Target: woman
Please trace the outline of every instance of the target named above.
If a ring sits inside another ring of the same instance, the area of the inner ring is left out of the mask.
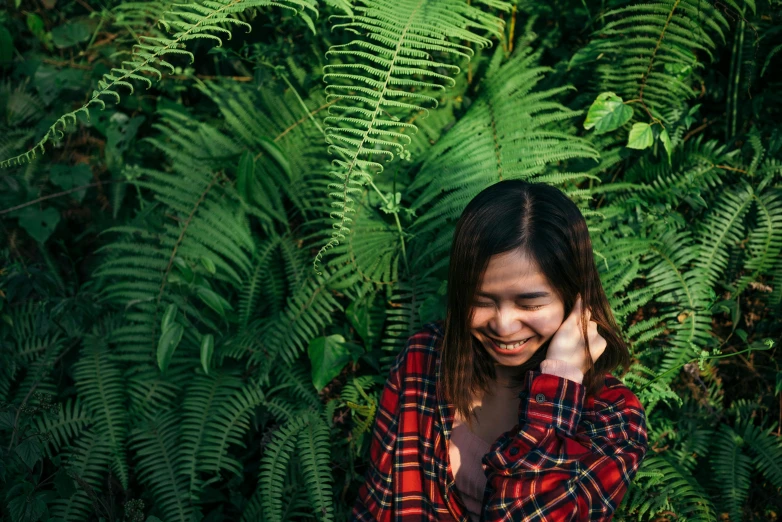
[[[446,319],[430,323],[410,338],[392,367],[381,398],[371,439],[369,467],[350,519],[361,521],[523,521],[610,520],[647,451],[645,412],[635,395],[609,372],[621,365],[626,372],[630,355],[620,335],[598,275],[586,223],[578,208],[559,190],[547,185],[508,179],[481,191],[467,206],[456,225],[450,260]]]

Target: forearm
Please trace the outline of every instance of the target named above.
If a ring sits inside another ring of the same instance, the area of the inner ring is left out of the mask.
[[[554,521],[567,520],[609,520],[622,498],[646,451],[646,435],[643,411],[633,395],[619,398],[611,404],[596,402],[599,411],[584,411],[585,386],[566,378],[535,372],[526,382],[519,408],[519,424],[501,436],[483,460],[488,483],[484,500],[485,521],[490,522],[496,520]]]

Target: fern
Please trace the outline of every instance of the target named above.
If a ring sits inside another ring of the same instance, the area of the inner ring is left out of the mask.
[[[594,33],[592,41],[572,58],[570,65],[588,65],[594,68],[593,85],[596,92],[610,91],[616,93],[626,100],[634,100],[653,116],[665,120],[663,112],[674,104],[678,104],[695,97],[695,92],[691,87],[694,71],[702,65],[695,55],[712,57],[717,45],[712,35],[716,35],[723,41],[728,22],[721,12],[713,5],[696,0],[663,0],[658,2],[633,4],[610,10],[601,16],[606,24]]]
[[[175,278],[178,258],[192,267],[201,264],[200,258],[208,258],[217,267],[213,279],[238,289],[251,267],[250,255],[253,245],[244,213],[234,213],[225,205],[224,198],[235,201],[236,193],[219,173],[208,170],[196,160],[206,154],[217,155],[220,144],[217,131],[205,124],[197,124],[185,117],[171,112],[165,112],[166,119],[157,127],[164,133],[185,136],[176,148],[159,138],[149,139],[156,147],[168,152],[177,170],[172,174],[144,169],[136,171],[143,177],[134,182],[140,186],[148,188],[173,217],[160,224],[155,222],[151,231],[138,233],[132,228],[109,229],[126,236],[102,248],[110,256],[95,273],[96,278],[111,278],[116,275],[133,274],[133,278],[102,285],[101,297],[104,303],[133,307],[136,311],[125,314],[130,323],[117,332],[124,351],[147,355],[139,360],[150,364],[157,338],[159,315],[162,306],[175,302],[188,317],[211,325],[211,320],[193,305],[177,296],[176,287],[168,282]]]
[[[695,265],[700,273],[702,283],[712,288],[727,267],[727,250],[738,243],[743,238],[743,219],[753,200],[754,193],[748,183],[734,190],[726,190],[712,208],[710,214],[704,221],[698,240],[700,244],[699,253]]]
[[[730,520],[744,520],[742,508],[749,493],[752,460],[742,452],[743,441],[734,430],[725,424],[720,424],[719,430],[713,440],[714,444],[710,459],[714,470],[713,481],[714,487],[719,492],[720,504],[730,513]]]
[[[298,435],[299,459],[304,480],[309,489],[312,502],[312,507],[319,520],[326,521],[333,521],[334,517],[332,501],[332,489],[331,484],[329,428],[320,417],[310,414],[308,421]]]
[[[782,442],[774,432],[775,424],[766,429],[755,426],[750,419],[737,423],[736,430],[741,436],[753,455],[753,462],[756,468],[778,489],[782,488]]]
[[[68,399],[63,407],[60,408],[56,419],[44,415],[36,418],[38,433],[47,433],[47,440],[46,449],[50,456],[60,452],[62,448],[66,447],[70,442],[85,431],[87,425],[93,421],[78,397],[75,399]]]
[[[282,425],[274,436],[273,440],[265,447],[259,474],[259,487],[263,509],[263,519],[272,522],[282,521],[282,503],[285,472],[295,448],[298,434],[309,422],[308,415],[304,414]]]
[[[203,481],[197,472],[202,466],[202,462],[208,458],[212,458],[211,452],[205,447],[208,438],[214,437],[214,432],[209,433],[210,421],[217,416],[231,396],[241,385],[241,380],[225,371],[220,371],[215,374],[195,376],[191,385],[187,388],[182,405],[182,415],[180,431],[182,469],[181,473],[187,478],[190,496],[196,498]]]
[[[331,240],[319,250],[314,260],[315,267],[325,252],[345,239],[351,219],[353,198],[372,180],[372,171],[383,171],[378,159],[390,159],[403,152],[410,139],[404,131],[415,130],[415,125],[403,121],[410,112],[436,106],[438,101],[429,92],[443,89],[455,83],[451,75],[459,71],[458,66],[436,60],[433,55],[456,60],[468,59],[474,52],[467,45],[451,42],[454,38],[483,47],[490,45],[490,41],[477,32],[486,31],[499,36],[503,24],[498,18],[486,14],[476,7],[457,0],[360,0],[361,6],[354,7],[355,14],[331,17],[347,22],[333,26],[366,36],[345,44],[332,46],[326,55],[345,59],[347,63],[333,63],[324,67],[324,79],[330,84],[325,88],[328,98],[341,97],[347,104],[336,104],[330,107],[326,131],[330,152],[338,154],[330,174],[339,180],[331,185],[334,211],[330,215],[335,220]],[[509,4],[493,1],[483,2],[508,11]]]
[[[760,275],[769,273],[774,263],[782,257],[782,199],[779,191],[771,189],[755,196],[755,201],[759,215],[757,227],[750,232],[747,247],[749,251],[749,258],[743,267],[751,273],[741,277],[737,284],[737,293],[741,293],[751,282],[757,279]]]
[[[669,507],[679,516],[692,521],[717,521],[714,508],[706,493],[689,472],[677,464],[672,462],[663,455],[651,455],[646,457],[639,471],[663,473],[664,478],[659,483],[663,486],[652,494],[658,498],[648,497],[647,502],[651,501],[645,511],[651,514],[659,511],[661,507]]]
[[[36,150],[45,153],[44,145],[48,140],[60,136],[70,123],[76,124],[79,112],[89,117],[89,108],[94,105],[105,108],[104,98],[112,98],[118,103],[121,99],[118,88],[127,88],[132,95],[134,91],[132,81],[143,82],[148,88],[152,86],[150,75],[160,80],[164,68],[174,72],[174,66],[167,61],[167,55],[185,55],[194,60],[193,54],[183,49],[185,42],[196,39],[214,40],[222,46],[222,39],[217,35],[226,35],[229,39],[232,33],[224,26],[239,25],[251,29],[250,25],[234,17],[248,8],[273,5],[288,9],[300,14],[314,32],[313,22],[304,9],[308,9],[316,13],[314,0],[205,0],[200,3],[176,4],[174,9],[164,14],[159,21],[172,36],[141,36],[141,42],[134,46],[129,60],[123,61],[120,67],[112,68],[98,83],[98,89],[93,91],[89,100],[79,108],[58,118],[30,151],[0,162],[0,167],[6,167],[36,158]]]
[[[111,453],[111,468],[124,488],[128,487],[129,473],[126,452],[126,442],[128,426],[127,413],[125,409],[122,378],[120,369],[108,351],[108,338],[100,326],[85,338],[80,358],[74,366],[74,377],[78,391],[94,421],[93,428],[105,438]]]
[[[597,153],[588,142],[558,130],[557,125],[576,116],[579,112],[568,110],[554,99],[568,88],[562,87],[540,92],[534,90],[548,68],[537,66],[538,54],[526,49],[507,62],[493,76],[486,79],[479,97],[457,124],[430,149],[408,191],[413,192],[422,187],[426,187],[411,205],[411,210],[417,211],[438,196],[438,202],[413,223],[411,231],[420,236],[438,238],[432,246],[435,253],[446,247],[451,238],[440,232],[448,219],[455,220],[468,200],[489,184],[503,179],[520,178],[532,181],[544,181],[548,166],[573,158],[597,158]],[[583,174],[561,175],[558,183],[585,178]],[[443,197],[443,183],[436,180],[447,176],[449,185],[455,189]]]
[[[148,485],[160,508],[164,520],[188,522],[193,511],[188,494],[188,485],[181,461],[182,448],[177,444],[179,416],[174,411],[163,412],[154,419],[141,423],[133,432],[130,446],[138,459],[138,480]]]
[[[198,456],[198,470],[216,474],[225,469],[237,475],[241,474],[242,469],[240,463],[228,454],[228,448],[231,444],[246,447],[242,439],[250,427],[250,419],[256,408],[265,402],[264,394],[256,385],[239,387],[232,395],[228,396],[207,422],[203,432],[203,443]]]
[[[97,432],[87,430],[66,450],[61,454],[64,468],[77,484],[77,491],[68,498],[55,499],[51,507],[52,516],[71,522],[80,522],[89,518],[94,512],[93,506],[102,490],[106,474],[112,465],[114,458],[108,438]]]

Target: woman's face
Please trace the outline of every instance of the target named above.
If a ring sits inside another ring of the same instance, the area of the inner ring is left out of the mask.
[[[564,320],[564,303],[533,260],[518,250],[492,256],[486,269],[475,297],[471,333],[495,361],[498,378],[505,380],[513,373],[512,369],[526,362],[548,340],[554,335]],[[496,343],[504,343],[504,347]],[[520,346],[518,341],[524,341]]]

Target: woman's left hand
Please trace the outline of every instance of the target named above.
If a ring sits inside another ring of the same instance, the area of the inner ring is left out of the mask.
[[[580,369],[586,374],[587,362],[587,356],[585,348],[585,342],[582,332],[581,322],[582,300],[580,294],[571,312],[553,336],[547,352],[546,359],[561,360]],[[587,332],[592,361],[596,361],[606,349],[607,341],[597,332],[597,323],[590,320],[591,314],[588,308],[585,315],[588,322]]]

